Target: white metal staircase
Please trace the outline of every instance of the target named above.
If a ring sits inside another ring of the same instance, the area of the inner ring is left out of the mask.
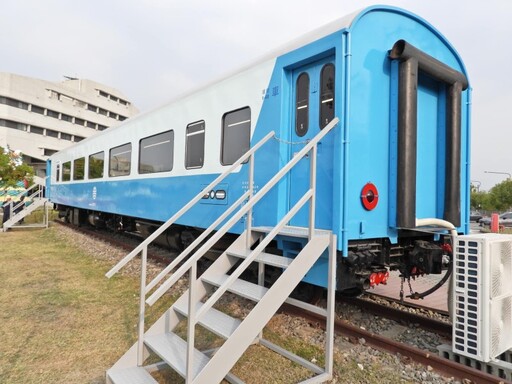
[[[3,223],[2,230],[5,231],[12,228],[23,228],[44,227],[48,227],[48,208],[47,204],[48,200],[44,196],[44,186],[41,184],[35,184],[23,192],[19,197],[23,196],[24,200],[16,202],[9,202],[10,208],[9,206],[10,217],[7,221]],[[43,207],[43,215],[40,223],[23,224],[22,220],[40,207]]]
[[[213,182],[107,273],[107,277],[111,277],[137,255],[141,253],[141,289],[138,340],[112,368],[107,371],[107,384],[131,384],[158,383],[149,373],[152,369],[167,365],[185,378],[186,383],[203,384],[219,383],[224,379],[231,383],[244,382],[229,372],[251,344],[258,343],[286,357],[310,370],[313,376],[302,383],[322,383],[332,378],[333,360],[333,336],[336,238],[331,232],[315,229],[316,152],[318,142],[339,122],[336,117],[265,185],[255,194],[253,189],[254,153],[275,135],[270,133]],[[206,230],[152,281],[146,284],[147,246],[217,184],[248,159],[249,173],[248,190],[234,203]],[[327,333],[325,351],[325,367],[320,367],[264,339],[261,331],[284,302],[312,310],[325,316],[327,320]],[[255,227],[251,226],[253,206],[302,158],[310,154],[310,188],[298,202],[283,216],[275,227]],[[319,308],[288,297],[292,291],[324,252],[328,254],[329,260],[327,308]],[[189,289],[146,331],[144,324],[146,304],[152,305],[188,272]],[[197,262],[226,232],[246,215],[246,230],[232,244],[201,276],[197,278]],[[244,319],[236,319],[213,307],[227,291],[253,301],[257,304]],[[306,238],[306,244],[294,259],[264,252],[266,248],[273,239],[280,235]],[[224,340],[223,345],[205,353],[195,348],[196,327],[202,327]],[[292,217],[309,202],[309,227],[304,228],[286,226]],[[264,286],[265,265],[282,268],[283,272],[269,288]],[[258,263],[258,285],[239,278],[251,263]],[[162,361],[156,364],[146,364],[150,351]],[[186,337],[176,327],[186,321],[187,325]]]

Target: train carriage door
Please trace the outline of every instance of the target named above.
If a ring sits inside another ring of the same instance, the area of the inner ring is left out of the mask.
[[[334,117],[335,77],[334,56],[296,69],[292,72],[292,111],[290,133],[290,159],[305,146],[304,145],[317,135]],[[331,131],[318,145],[317,157],[316,228],[332,229],[333,174],[333,135]],[[290,172],[289,195],[289,205],[290,209],[305,193],[309,189],[310,159],[309,155],[301,160]],[[291,221],[291,225],[304,227],[308,225],[309,212],[307,204],[295,216]]]

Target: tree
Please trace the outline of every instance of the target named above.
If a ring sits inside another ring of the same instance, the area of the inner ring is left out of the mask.
[[[32,184],[34,173],[33,167],[23,163],[21,154],[14,152],[7,147],[7,150],[0,146],[0,182],[2,187],[16,186],[18,182],[26,180],[28,185]]]
[[[493,210],[493,207],[490,206],[489,199],[489,195],[487,192],[483,191],[479,191],[473,188],[471,190],[470,205],[472,210],[481,210],[479,209],[487,210]]]
[[[512,179],[508,179],[494,186],[489,192],[488,200],[490,205],[496,210],[500,211],[509,210],[512,206]]]

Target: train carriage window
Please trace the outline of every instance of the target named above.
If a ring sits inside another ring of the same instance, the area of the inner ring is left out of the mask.
[[[129,175],[131,166],[131,157],[132,145],[133,144],[129,143],[110,149],[109,168],[109,176],[113,177]]]
[[[251,111],[249,107],[245,107],[245,108],[226,113],[223,117],[222,126],[222,140],[221,163],[223,165],[230,165],[234,163],[244,154],[249,150],[250,146]]]
[[[61,174],[60,167],[60,163],[57,163],[56,166],[56,178],[54,179],[58,182],[61,181]]]
[[[297,136],[303,136],[307,133],[309,126],[309,84],[310,86],[309,76],[306,72],[302,72],[297,79],[296,88],[296,128],[295,128]]]
[[[205,121],[201,121],[189,124],[186,129],[186,143],[185,166],[187,169],[196,168],[201,168],[204,163],[204,157],[205,125]]]
[[[71,179],[71,161],[69,161],[62,164],[62,181],[70,181]]]
[[[73,165],[73,180],[84,180],[84,179],[85,157],[84,157],[74,160]]]
[[[320,100],[320,128],[324,128],[334,117],[334,108],[335,86],[335,68],[333,64],[326,64],[321,71],[321,77],[320,81],[321,85]]]
[[[174,132],[173,129],[156,135],[141,139],[139,153],[139,163],[138,170],[140,174],[171,171],[173,167]]]
[[[88,178],[91,179],[103,178],[104,168],[104,153],[103,151],[91,155],[90,154],[89,159]]]

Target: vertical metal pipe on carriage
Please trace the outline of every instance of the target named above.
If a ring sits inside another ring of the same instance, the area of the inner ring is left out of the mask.
[[[445,171],[444,220],[453,223],[456,227],[460,226],[460,175],[461,165],[460,161],[461,149],[461,92],[469,87],[465,75],[411,45],[404,40],[398,40],[394,45],[389,54],[391,59],[400,61],[399,71],[398,120],[398,161],[397,210],[397,227],[404,228],[411,228],[415,227],[416,211],[416,171],[417,149],[417,96],[418,76],[420,71],[447,85],[446,106],[446,162]]]

